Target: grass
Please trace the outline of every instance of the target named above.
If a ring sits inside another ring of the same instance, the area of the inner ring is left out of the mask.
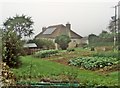
[[[19,81],[22,80],[26,80],[26,78],[24,79],[22,78],[26,76],[29,79],[30,74],[34,79],[34,81],[40,81],[40,78],[43,77],[52,77],[50,78],[54,77],[58,77],[58,79],[61,74],[62,74],[74,76],[74,77],[77,76],[76,78],[81,82],[79,83],[88,83],[90,82],[94,84],[105,85],[109,85],[107,86],[113,85],[117,85],[118,83],[118,74],[117,72],[106,74],[108,75],[99,74],[95,72],[86,70],[80,70],[80,69],[75,67],[67,66],[54,62],[52,62],[48,60],[35,58],[30,56],[24,56],[26,57],[21,57],[21,59],[23,63],[21,67],[17,69],[12,69]]]
[[[104,52],[97,52],[92,55],[94,56],[97,57],[95,56],[100,57],[109,57],[118,58],[118,51],[108,51]]]

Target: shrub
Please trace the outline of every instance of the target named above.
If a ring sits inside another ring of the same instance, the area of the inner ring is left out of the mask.
[[[48,39],[35,39],[32,41],[30,41],[36,43],[37,46],[42,49],[55,49],[55,45],[53,41]]]
[[[33,33],[33,23],[34,23],[31,18],[32,17],[27,17],[26,15],[22,15],[22,16],[17,15],[11,18],[10,16],[5,22],[4,22],[2,26],[3,26],[2,30],[3,30],[2,36],[3,42],[2,40],[3,44],[3,48],[2,51],[3,49],[2,58],[4,63],[5,61],[8,66],[14,68],[12,67],[16,67],[20,66],[21,63],[19,59],[19,56],[21,56],[21,51],[23,48],[23,41],[21,41],[24,36],[28,36],[30,37]]]
[[[20,54],[21,56],[21,52],[23,48],[22,49],[23,43],[19,38],[18,35],[17,37],[15,31],[14,33],[12,32],[6,32],[3,36],[3,48],[2,46],[3,50],[2,58],[3,62],[7,62],[5,63],[10,67],[19,67],[21,65],[21,61],[19,59]]]
[[[69,42],[71,42],[70,37],[66,35],[59,35],[61,36],[57,36],[55,40],[55,43],[59,44],[61,49],[64,50],[66,50],[68,46]]]

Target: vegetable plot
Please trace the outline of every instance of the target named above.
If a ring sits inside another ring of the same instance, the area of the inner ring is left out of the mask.
[[[104,57],[84,57],[82,58],[77,58],[69,60],[69,64],[72,65],[84,68],[89,70],[93,70],[103,68],[106,66],[110,66],[118,64],[119,60],[118,62],[117,58],[108,57],[110,58]]]
[[[58,51],[58,50],[45,50],[37,52],[34,56],[40,58],[51,57],[49,56],[54,55],[59,52]]]

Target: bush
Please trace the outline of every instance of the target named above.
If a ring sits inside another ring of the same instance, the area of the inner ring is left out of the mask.
[[[17,37],[15,31],[14,33],[12,32],[6,32],[3,36],[3,51],[2,58],[3,62],[7,62],[5,63],[10,67],[19,67],[21,65],[21,61],[20,61],[19,57],[21,54],[21,52],[23,48],[22,49],[23,45],[23,42],[19,39],[18,35]]]
[[[35,39],[29,42],[33,42],[36,43],[37,46],[42,49],[55,49],[55,45],[53,41],[48,39]]]
[[[59,35],[61,36],[57,36],[55,40],[55,43],[59,44],[61,49],[64,50],[66,50],[68,46],[69,42],[71,42],[70,37],[66,35]]]
[[[38,52],[33,56],[40,58],[50,57],[50,56],[55,54],[58,53],[58,50],[44,50],[39,52]]]

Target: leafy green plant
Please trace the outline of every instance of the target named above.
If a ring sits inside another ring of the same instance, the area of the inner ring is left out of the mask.
[[[39,52],[38,52],[33,56],[40,58],[50,57],[50,56],[55,54],[58,53],[58,50],[44,50]]]
[[[86,69],[93,70],[103,68],[106,66],[110,66],[113,65],[118,64],[119,60],[118,62],[117,58],[108,57],[110,58],[102,57],[86,57],[82,58],[77,58],[69,60],[69,64],[72,65],[82,67]]]

